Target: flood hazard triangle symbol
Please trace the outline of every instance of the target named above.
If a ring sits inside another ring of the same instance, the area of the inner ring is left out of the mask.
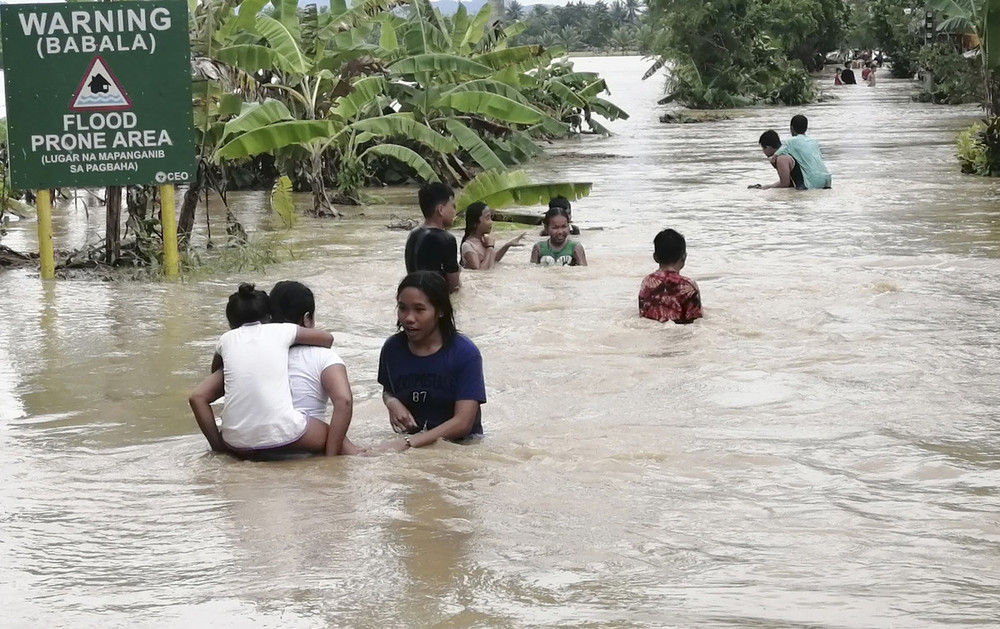
[[[70,111],[113,111],[130,109],[132,105],[131,101],[119,82],[104,60],[99,56],[95,56],[92,60],[73,96],[69,107]]]

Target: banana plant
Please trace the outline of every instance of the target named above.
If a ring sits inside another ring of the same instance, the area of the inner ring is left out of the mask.
[[[226,125],[224,138],[228,141],[214,152],[215,160],[236,159],[275,151],[294,145],[304,149],[308,166],[308,179],[313,197],[312,213],[321,216],[340,216],[327,193],[324,176],[326,152],[345,129],[327,116],[338,99],[350,93],[352,78],[359,73],[370,73],[382,69],[377,59],[363,59],[367,46],[364,40],[373,28],[373,19],[407,0],[363,0],[350,8],[341,0],[333,0],[330,12],[318,13],[314,7],[300,14],[295,0],[271,0],[273,10],[269,16],[258,12],[264,7],[264,0],[244,0],[239,13],[220,26],[220,36],[227,44],[214,54],[223,63],[260,77],[262,87],[281,100],[273,100],[250,108]]]

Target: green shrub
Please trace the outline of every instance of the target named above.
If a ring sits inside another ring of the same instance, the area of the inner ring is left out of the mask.
[[[963,173],[993,177],[1000,176],[1000,117],[993,117],[987,121],[976,123],[959,134],[956,143],[956,152]]]
[[[931,73],[934,82],[931,90],[922,92],[920,100],[943,104],[981,103],[985,99],[980,58],[965,58],[952,44],[940,43],[924,47],[918,55],[919,66]]]

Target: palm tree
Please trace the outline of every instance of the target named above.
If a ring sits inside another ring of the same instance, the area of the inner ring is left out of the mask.
[[[524,18],[525,14],[525,8],[516,0],[511,0],[509,4],[507,5],[505,13],[506,17],[506,21],[510,23],[518,21]]]
[[[627,8],[626,8],[624,3],[620,0],[615,0],[610,7],[610,15],[612,22],[615,26],[621,26],[629,20]]]
[[[623,0],[627,15],[629,21],[634,22],[642,11],[642,5],[641,0]]]
[[[582,40],[579,32],[575,27],[564,26],[557,31],[555,35],[555,40],[569,52],[578,51],[582,45]]]

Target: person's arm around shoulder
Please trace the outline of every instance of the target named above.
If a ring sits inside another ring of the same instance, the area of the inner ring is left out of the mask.
[[[224,393],[224,376],[222,370],[217,370],[212,373],[196,387],[189,397],[189,404],[200,429],[213,451],[225,453],[230,451],[223,439],[215,419],[211,404],[220,398]]]
[[[530,263],[535,264],[539,264],[541,256],[540,253],[540,245],[537,241],[533,246],[530,256]]]
[[[353,396],[345,365],[341,364],[334,364],[325,368],[321,374],[321,384],[323,389],[332,401],[334,408],[329,428],[325,454],[329,456],[336,456],[341,454],[352,418],[353,412]]]
[[[584,247],[581,243],[577,242],[574,247],[574,251],[573,256],[576,266],[588,266],[587,258]]]
[[[296,326],[296,333],[294,339],[294,344],[314,346],[329,348],[333,345],[334,339],[333,335],[327,331],[316,328],[308,328],[301,326]]]

